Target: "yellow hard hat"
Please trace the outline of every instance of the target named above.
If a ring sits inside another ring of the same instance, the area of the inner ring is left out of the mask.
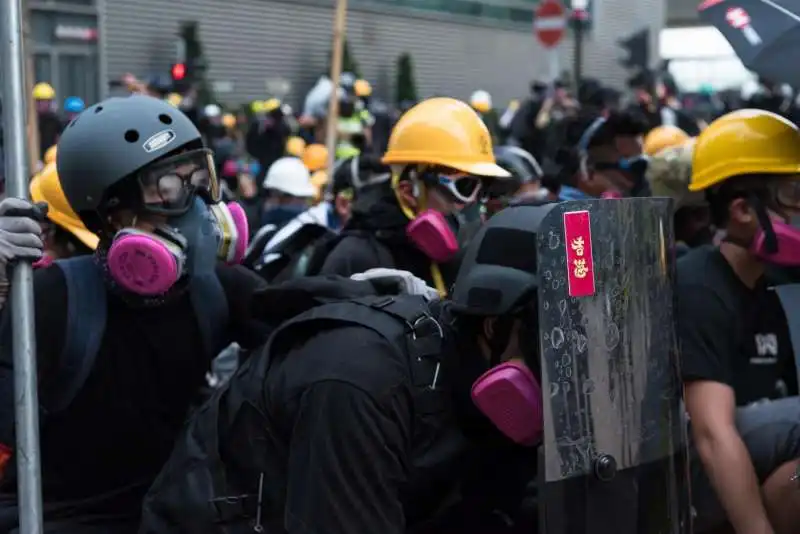
[[[32,93],[34,100],[51,100],[55,99],[56,95],[55,91],[51,85],[47,83],[37,83],[34,87]]]
[[[372,92],[372,88],[369,82],[363,79],[357,79],[354,85],[354,90],[357,97],[367,97],[371,96]]]
[[[667,148],[680,145],[687,141],[690,137],[686,132],[681,129],[674,126],[665,125],[654,128],[644,137],[643,149],[644,153],[651,156],[656,154]]]
[[[56,162],[57,150],[57,145],[53,145],[44,152],[43,162],[45,165]]]
[[[226,113],[222,115],[221,121],[224,127],[230,129],[235,128],[237,124],[237,120],[234,114]]]
[[[180,94],[176,93],[171,93],[167,95],[166,100],[169,104],[177,108],[178,107],[182,104],[183,98]]]
[[[80,219],[70,206],[62,190],[55,163],[50,163],[38,174],[32,180],[30,184],[30,192],[33,202],[46,202],[48,206],[47,217],[54,223],[65,229],[76,237],[84,244],[92,250],[96,249],[99,241],[98,237],[87,229]]]
[[[324,145],[318,144],[310,144],[305,149],[301,158],[306,167],[313,173],[319,170],[326,168],[328,161],[328,150]]]
[[[264,101],[258,100],[251,102],[251,111],[254,113],[262,113],[265,111],[264,108]]]
[[[277,109],[281,107],[281,103],[280,99],[275,98],[271,98],[263,102],[263,112],[268,113]]]
[[[391,134],[387,151],[382,160],[385,165],[425,164],[449,167],[475,176],[496,177],[510,177],[509,173],[497,165],[494,157],[491,137],[487,128],[475,111],[466,103],[450,98],[432,98],[419,103],[404,114],[397,123]]]
[[[772,112],[753,109],[744,109],[729,113],[712,122],[697,138],[692,164],[693,172],[689,187],[689,191],[698,191],[706,189],[733,177],[751,174],[800,174],[800,131],[794,123]]]
[[[306,142],[300,137],[296,136],[292,136],[287,139],[285,150],[287,154],[296,157],[303,158],[304,152],[306,148]]]

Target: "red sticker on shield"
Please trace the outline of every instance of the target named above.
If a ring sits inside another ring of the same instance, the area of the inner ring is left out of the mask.
[[[590,219],[589,210],[563,213],[567,266],[568,292],[570,297],[582,297],[595,295],[595,279],[593,267],[593,262]]]
[[[741,30],[750,25],[751,20],[747,12],[742,7],[732,7],[727,10],[726,17],[727,22],[735,29]]]

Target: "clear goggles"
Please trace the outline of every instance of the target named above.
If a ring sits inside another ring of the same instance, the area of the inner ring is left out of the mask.
[[[480,178],[463,173],[451,174],[446,174],[432,171],[425,174],[424,180],[426,184],[431,185],[451,196],[456,202],[466,204],[473,203],[479,195],[482,185],[482,181]]]
[[[220,202],[221,192],[217,178],[212,153],[207,149],[196,149],[159,161],[138,173],[138,183],[140,187],[145,210],[152,213],[171,215],[183,214],[190,209],[195,195],[199,195],[210,203]]]
[[[768,187],[774,199],[779,206],[792,209],[800,210],[800,180],[794,179],[780,179],[771,182]]]

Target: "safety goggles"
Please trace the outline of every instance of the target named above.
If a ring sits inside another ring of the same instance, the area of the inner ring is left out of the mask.
[[[480,178],[464,174],[454,174],[448,175],[440,173],[428,173],[425,181],[444,191],[452,197],[456,202],[466,204],[474,202],[481,190],[482,182]]]
[[[779,206],[791,209],[800,209],[800,180],[792,179],[784,179],[780,180],[775,180],[770,182],[768,187],[773,197]]]
[[[619,160],[611,162],[592,162],[591,167],[598,171],[603,171],[614,170],[627,173],[636,176],[643,176],[647,170],[649,162],[647,158],[643,156],[631,158],[620,158]]]
[[[217,178],[212,153],[207,149],[197,149],[168,158],[144,169],[138,175],[138,182],[141,189],[145,210],[156,214],[175,215],[185,213],[191,207],[194,197],[198,194],[211,203],[217,203],[221,198],[221,191]]]

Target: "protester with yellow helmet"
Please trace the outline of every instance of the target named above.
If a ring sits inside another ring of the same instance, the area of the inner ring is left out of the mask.
[[[39,153],[40,157],[51,147],[55,145],[64,126],[63,122],[56,111],[55,104],[56,92],[50,84],[46,83],[38,83],[33,87],[32,95],[35,105],[37,115],[39,135]]]
[[[677,314],[686,405],[698,461],[691,480],[695,532],[711,530],[729,521],[735,532],[794,532],[800,521],[797,482],[791,479],[797,468],[800,415],[794,357],[797,339],[794,334],[800,312],[800,299],[790,285],[768,290],[770,270],[800,266],[800,230],[794,223],[800,215],[800,131],[794,123],[769,111],[747,109],[729,113],[715,121],[697,137],[689,190],[706,194],[715,223],[724,237],[718,247],[695,248],[677,263]]]
[[[47,216],[48,224],[43,225],[43,231],[45,247],[45,256],[50,260],[61,259],[83,254],[87,254],[96,249],[99,239],[96,234],[89,231],[74,212],[68,202],[62,190],[55,163],[51,161],[42,171],[33,178],[30,184],[30,194],[33,202],[45,202],[48,206]]]
[[[690,137],[686,132],[675,126],[664,125],[654,128],[645,136],[643,144],[643,150],[646,155],[652,156],[668,148],[678,146],[690,139]]]
[[[359,196],[364,206],[357,202],[348,228],[359,228],[359,235],[346,235],[330,253],[322,268],[322,273],[347,275],[378,267],[392,267],[409,271],[422,278],[443,293],[454,279],[457,267],[452,261],[458,250],[458,243],[450,222],[462,208],[476,201],[480,190],[482,177],[509,177],[508,173],[495,163],[489,132],[477,114],[466,103],[450,98],[435,98],[421,102],[403,115],[394,128],[382,164],[390,166],[391,181]]]

